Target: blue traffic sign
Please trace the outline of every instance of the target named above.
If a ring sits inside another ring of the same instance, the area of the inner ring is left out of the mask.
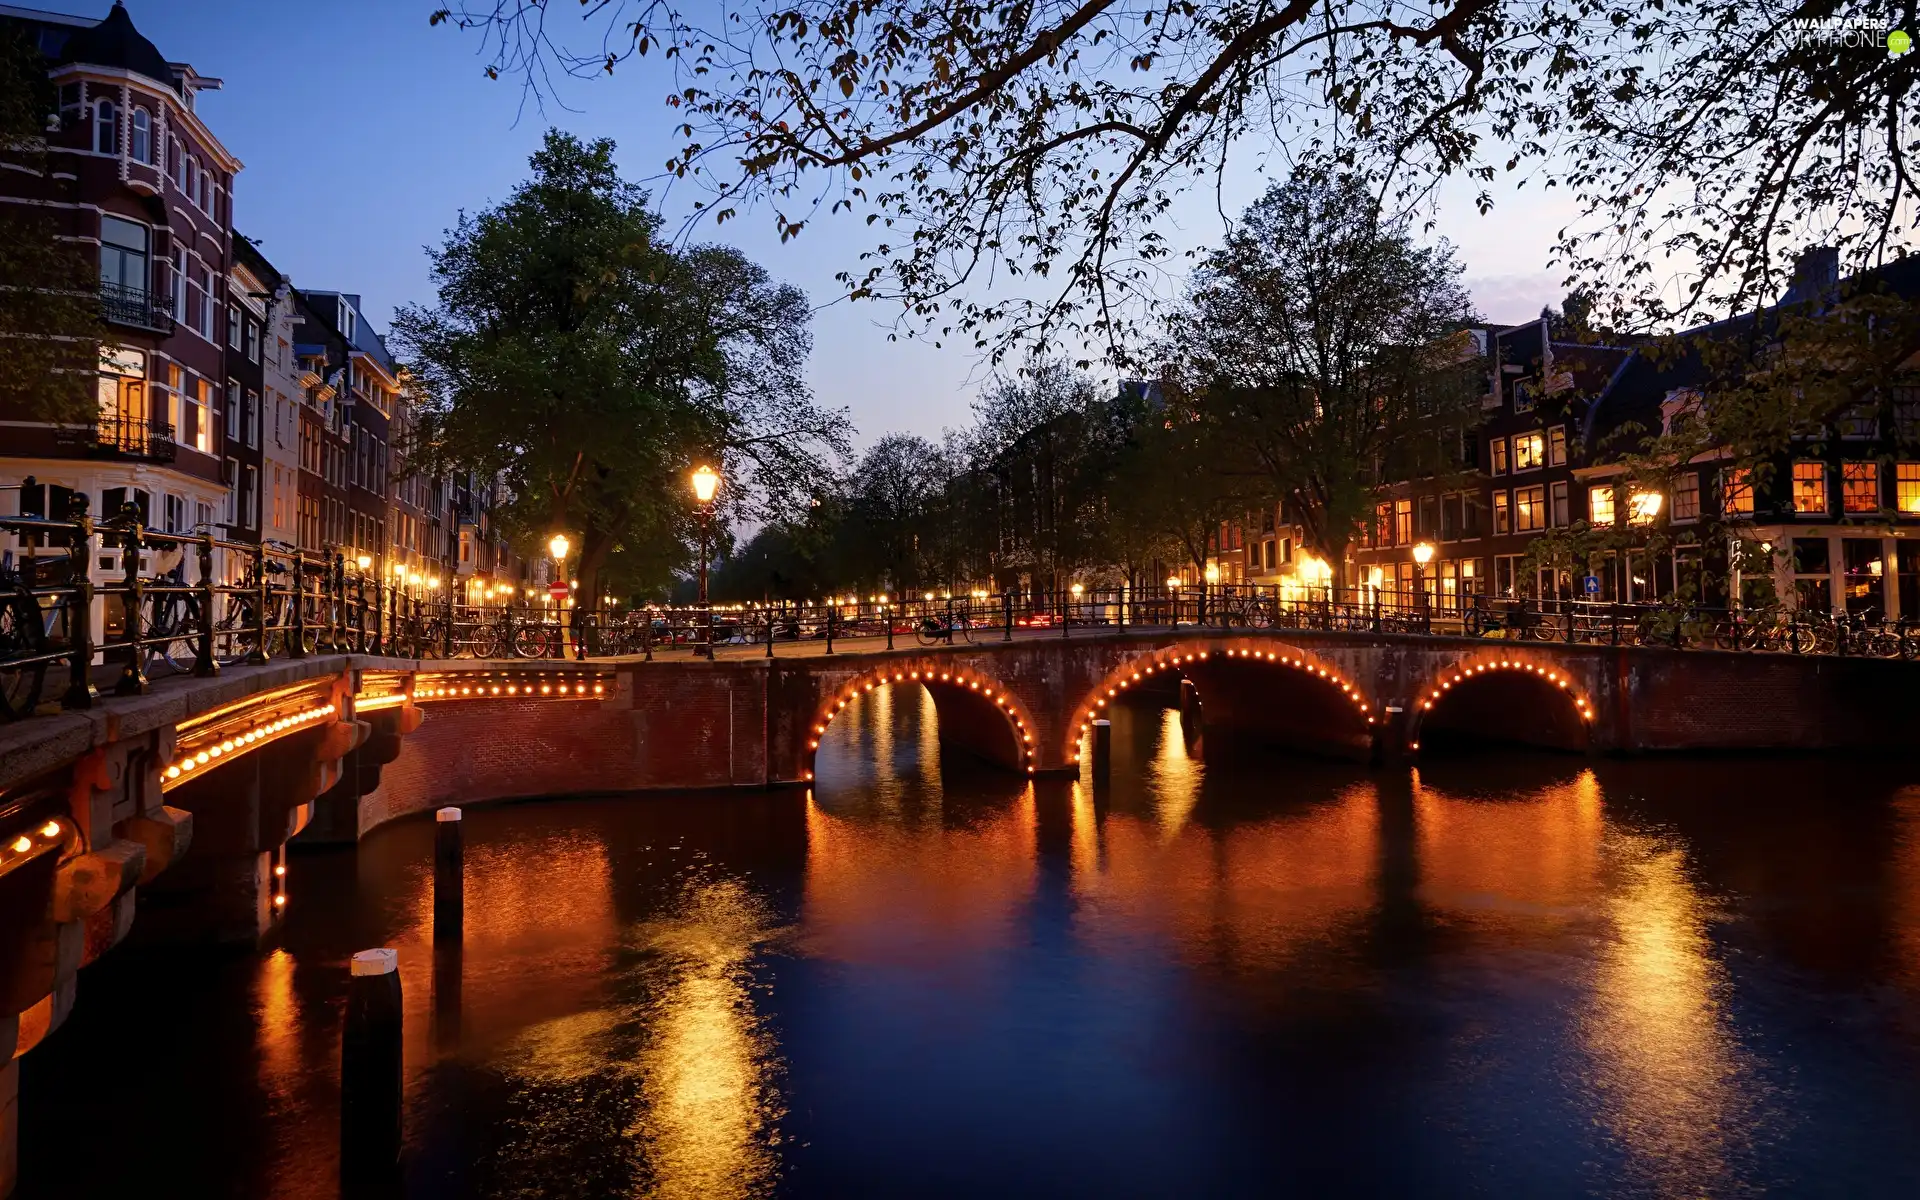
[[[1600,581],[1598,577],[1594,575],[1588,575],[1583,578],[1583,589],[1586,595],[1597,595],[1600,591]]]

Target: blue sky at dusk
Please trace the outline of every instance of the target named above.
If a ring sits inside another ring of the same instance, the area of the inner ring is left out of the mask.
[[[225,90],[201,96],[200,114],[245,165],[236,187],[236,222],[298,286],[358,292],[379,324],[399,304],[432,299],[424,247],[437,242],[461,209],[479,209],[505,196],[527,171],[526,161],[549,124],[585,137],[613,137],[625,174],[639,181],[653,175],[679,146],[663,101],[668,79],[656,62],[632,63],[610,78],[564,81],[559,99],[524,111],[518,81],[485,79],[478,36],[427,25],[434,0],[127,0],[133,21],[168,57],[225,80]],[[931,435],[966,422],[969,403],[988,371],[969,348],[887,340],[892,311],[870,304],[837,304],[818,313],[810,378],[822,402],[849,410],[862,444],[892,429]],[[1443,198],[1437,232],[1456,243],[1479,308],[1492,320],[1521,321],[1561,294],[1545,263],[1553,232],[1571,213],[1536,193],[1504,194],[1493,217],[1478,216],[1464,187]],[[782,246],[764,209],[700,236],[734,243],[820,304],[836,294],[833,276],[868,246],[866,226],[848,217],[816,220],[803,237]],[[1189,245],[1211,241],[1219,227],[1210,193],[1182,225]],[[27,0],[26,6],[102,17],[111,1]],[[1226,200],[1230,212],[1252,199],[1261,183],[1249,171]],[[682,217],[696,194],[684,189],[665,198],[668,218]],[[573,33],[575,5],[555,3],[553,29]]]

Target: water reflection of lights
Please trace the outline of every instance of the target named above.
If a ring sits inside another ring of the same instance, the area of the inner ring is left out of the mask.
[[[1617,833],[1603,847],[1612,873],[1605,908],[1612,934],[1596,965],[1595,996],[1583,1030],[1593,1057],[1603,1118],[1645,1186],[1661,1194],[1712,1194],[1725,1169],[1733,1130],[1751,1129],[1750,1105],[1759,1099],[1743,1055],[1726,1025],[1720,997],[1728,985],[1706,930],[1711,914],[1688,871],[1683,850],[1643,834]]]
[[[1189,752],[1179,709],[1168,708],[1160,711],[1159,729],[1152,757],[1147,771],[1163,838],[1170,840],[1177,837],[1199,800],[1205,768]]]
[[[625,1130],[644,1194],[653,1197],[727,1198],[765,1193],[777,1170],[777,1123],[783,1115],[774,1042],[762,1027],[752,993],[751,966],[762,945],[778,935],[762,902],[740,881],[722,879],[691,885],[666,917],[636,925],[625,940],[624,951],[633,960],[617,987],[621,1002],[541,1022],[520,1034],[508,1055],[511,1072],[540,1090],[562,1092],[575,1104],[597,1092],[613,1092],[632,1114]],[[569,1113],[560,1112],[527,1133],[542,1142],[570,1137]],[[559,1146],[544,1144],[516,1148],[527,1159],[564,1152]]]
[[[756,1016],[749,973],[752,957],[774,933],[762,902],[739,881],[726,880],[700,886],[689,894],[682,919],[652,924],[638,932],[636,948],[656,961],[664,977],[645,1014],[654,1032],[638,1061],[647,1102],[635,1129],[656,1182],[651,1194],[662,1197],[727,1197],[760,1194],[772,1180],[777,1164],[773,1127],[782,1114],[774,1073],[772,1042]]]

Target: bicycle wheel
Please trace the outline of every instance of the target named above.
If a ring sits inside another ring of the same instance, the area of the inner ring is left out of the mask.
[[[941,644],[947,640],[948,634],[947,627],[935,618],[927,617],[918,623],[915,630],[919,643],[924,646],[931,646]]]
[[[557,631],[541,625],[523,625],[515,631],[513,642],[514,651],[521,657],[532,658],[543,658],[552,657],[556,644],[555,635]]]
[[[5,666],[8,660],[37,655],[46,651],[45,634],[38,602],[22,589],[0,597],[0,718],[14,719],[30,715],[39,703],[48,664],[42,663],[13,667]]]

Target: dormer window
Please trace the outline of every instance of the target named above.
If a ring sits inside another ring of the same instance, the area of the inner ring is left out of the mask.
[[[151,123],[151,117],[146,109],[137,107],[133,110],[131,128],[131,156],[135,161],[151,165],[153,161],[153,141]]]
[[[104,154],[117,154],[119,149],[119,128],[117,107],[110,101],[102,100],[95,107],[95,151]]]
[[[351,344],[355,339],[355,328],[356,314],[352,307],[345,298],[337,298],[338,324],[345,339]]]

